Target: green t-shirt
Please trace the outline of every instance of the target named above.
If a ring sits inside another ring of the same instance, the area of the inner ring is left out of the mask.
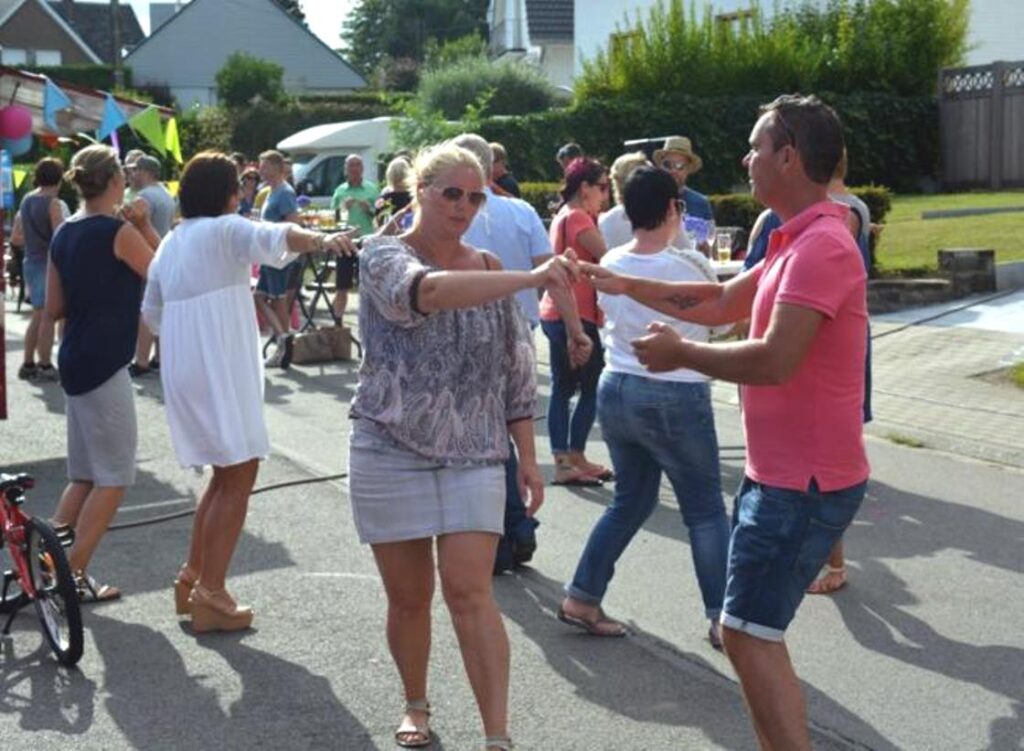
[[[369,212],[361,206],[354,203],[348,213],[348,223],[358,228],[363,235],[371,234],[375,231],[374,222],[374,206],[379,194],[379,190],[375,184],[364,180],[359,187],[351,187],[348,182],[342,183],[334,192],[331,204],[332,209],[343,209],[345,200],[352,199],[366,201],[369,206]]]

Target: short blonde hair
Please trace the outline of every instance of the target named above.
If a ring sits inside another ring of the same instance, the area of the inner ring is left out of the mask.
[[[277,167],[279,169],[284,169],[285,165],[285,159],[281,152],[274,150],[269,150],[259,154],[259,159]]]
[[[388,163],[385,174],[385,179],[388,186],[394,189],[409,190],[410,175],[412,168],[408,160],[404,157],[396,157]]]
[[[66,180],[74,185],[81,197],[87,200],[100,196],[107,190],[112,179],[119,174],[123,174],[117,151],[110,146],[95,143],[80,150],[72,158],[70,167],[65,176]]]
[[[479,175],[481,182],[486,182],[486,175],[478,157],[471,150],[455,145],[454,141],[446,141],[421,151],[417,156],[413,168],[417,184],[430,185],[443,173],[458,167],[467,167],[472,169]]]
[[[623,195],[625,182],[629,176],[636,168],[650,163],[642,150],[621,155],[612,163],[610,174],[616,204],[623,204]]]
[[[495,162],[508,162],[508,157],[506,149],[501,143],[491,141],[490,146],[494,163]]]

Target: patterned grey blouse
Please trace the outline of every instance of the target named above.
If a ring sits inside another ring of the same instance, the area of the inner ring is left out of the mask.
[[[398,446],[445,465],[484,465],[504,463],[508,455],[508,423],[533,417],[536,404],[535,352],[527,323],[513,296],[477,307],[424,314],[413,307],[418,285],[431,270],[440,270],[395,236],[369,239],[360,255],[360,299],[359,326],[365,351],[350,416],[374,421]]]

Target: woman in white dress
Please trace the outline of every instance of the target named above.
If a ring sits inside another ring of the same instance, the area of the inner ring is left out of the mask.
[[[262,414],[263,366],[259,351],[259,335],[249,287],[250,268],[254,263],[284,267],[300,253],[326,250],[338,253],[355,253],[354,245],[343,234],[324,235],[289,224],[254,223],[238,215],[239,188],[234,164],[223,153],[203,152],[188,162],[181,178],[179,198],[183,221],[163,241],[150,268],[142,312],[147,325],[161,337],[162,359],[161,378],[172,442],[179,462],[185,466],[213,466],[213,476],[197,507],[188,559],[174,584],[177,614],[191,614],[194,631],[245,629],[252,623],[253,609],[238,606],[225,589],[226,573],[242,529],[260,458],[269,454],[269,442]]]

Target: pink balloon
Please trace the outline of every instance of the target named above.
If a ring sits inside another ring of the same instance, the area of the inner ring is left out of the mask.
[[[21,105],[11,105],[0,109],[0,138],[13,139],[21,139],[30,134],[33,128],[33,120],[31,110]]]

